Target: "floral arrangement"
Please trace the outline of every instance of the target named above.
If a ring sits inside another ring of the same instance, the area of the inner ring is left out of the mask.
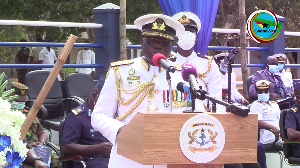
[[[0,87],[0,123],[1,127],[0,128],[0,167],[14,168],[15,167],[21,167],[22,163],[25,159],[27,155],[28,150],[25,143],[20,139],[21,131],[20,133],[21,127],[26,118],[26,116],[20,111],[15,110],[11,109],[11,103],[8,102],[18,97],[17,95],[13,96],[8,96],[15,91],[12,89],[3,92],[8,82],[9,81],[5,81]],[[3,72],[0,76],[0,82],[1,84],[5,74]]]

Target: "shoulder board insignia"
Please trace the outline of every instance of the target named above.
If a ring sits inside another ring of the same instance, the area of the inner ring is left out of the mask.
[[[80,107],[78,107],[72,110],[71,111],[76,115],[77,115],[82,112],[83,112],[83,109]]]
[[[297,112],[297,108],[291,108],[292,111]]]
[[[111,63],[111,67],[113,67],[122,65],[126,65],[134,63],[134,60],[122,60],[124,61],[119,61]]]
[[[276,103],[276,101],[269,101],[272,103]]]
[[[206,56],[204,57],[210,60],[214,58],[211,56],[204,55]]]
[[[285,69],[286,72],[290,72],[290,69]]]

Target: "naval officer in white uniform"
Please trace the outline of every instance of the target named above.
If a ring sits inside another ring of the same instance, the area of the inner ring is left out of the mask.
[[[284,83],[285,89],[285,90],[287,97],[289,97],[293,96],[293,81],[291,72],[287,69],[284,69],[286,59],[286,55],[284,54],[275,54],[274,56],[277,58],[278,62],[278,71],[274,74],[280,76],[283,83]]]
[[[141,43],[143,54],[145,56],[135,59],[116,62],[112,63],[102,90],[93,112],[91,120],[92,126],[106,137],[113,145],[108,168],[159,168],[166,167],[166,165],[143,165],[127,158],[117,154],[117,148],[118,134],[130,121],[137,112],[170,112],[170,101],[167,95],[169,90],[168,83],[166,79],[166,71],[162,68],[155,66],[152,61],[152,57],[157,53],[161,53],[167,57],[170,53],[174,42],[175,36],[184,32],[184,27],[177,21],[167,16],[160,14],[149,14],[138,18],[134,23],[141,31]],[[172,111],[180,113],[189,105],[182,94],[174,94],[172,107]],[[172,92],[174,92],[175,88],[172,88]]]
[[[178,38],[175,40],[177,45],[177,53],[173,59],[173,64],[177,71],[173,74],[175,75],[180,74],[181,65],[187,62],[193,63],[196,67],[198,76],[197,77],[198,84],[211,96],[216,98],[222,101],[222,81],[218,66],[214,61],[212,56],[201,55],[200,53],[196,53],[193,48],[197,39],[197,35],[201,28],[201,23],[199,17],[195,14],[191,12],[179,12],[171,17],[177,20],[184,26],[185,30],[184,34],[179,34]],[[217,104],[217,112],[225,112],[226,108],[223,106]],[[213,110],[209,107],[208,100],[204,100],[204,104],[207,111]],[[199,100],[196,100],[196,107],[200,104]]]

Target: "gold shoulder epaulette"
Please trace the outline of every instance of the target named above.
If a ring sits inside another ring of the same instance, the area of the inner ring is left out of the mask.
[[[272,103],[276,103],[276,101],[269,101]]]
[[[83,111],[80,107],[78,107],[72,110],[71,111],[76,115],[77,115]]]
[[[291,108],[292,111],[297,112],[297,108]]]
[[[204,57],[210,60],[214,58],[211,56],[204,55],[206,56]]]
[[[134,60],[124,60],[122,61],[112,62],[111,64],[111,68],[112,67],[123,65],[126,65],[134,63]]]
[[[289,72],[290,72],[290,69],[287,69],[284,71]]]

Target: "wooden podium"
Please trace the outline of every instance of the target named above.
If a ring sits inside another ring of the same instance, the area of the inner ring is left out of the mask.
[[[237,163],[257,163],[257,150],[258,128],[258,123],[257,114],[249,114],[248,117],[241,117],[231,113],[222,114],[210,113],[137,113],[126,127],[122,130],[118,136],[118,154],[142,164],[147,165],[168,165],[168,168],[222,168],[224,164]],[[181,129],[184,124],[188,119],[197,114],[210,114],[219,120],[223,126],[225,133],[225,144],[223,150],[219,156],[211,162],[203,164],[196,163],[191,161],[185,157],[181,150],[179,142],[179,137]]]

